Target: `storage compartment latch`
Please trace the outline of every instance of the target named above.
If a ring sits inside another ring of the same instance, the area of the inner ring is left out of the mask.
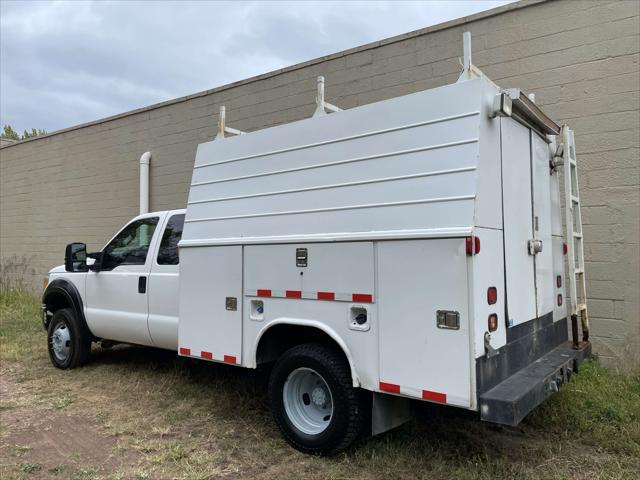
[[[437,327],[442,329],[459,330],[460,328],[460,316],[459,312],[455,311],[441,310],[436,311],[437,323]]]
[[[542,240],[534,239],[528,241],[528,250],[530,255],[535,255],[543,251],[543,244]]]
[[[308,252],[307,248],[297,248],[296,251],[296,266],[299,267],[307,267],[308,265]]]

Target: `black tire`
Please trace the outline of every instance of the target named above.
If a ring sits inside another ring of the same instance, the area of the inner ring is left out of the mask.
[[[362,428],[364,416],[361,407],[359,391],[353,387],[351,374],[349,365],[341,354],[334,350],[319,344],[302,344],[287,351],[278,359],[271,373],[269,384],[269,396],[273,415],[276,423],[288,443],[300,452],[325,455],[332,455],[348,447],[358,436]],[[311,369],[320,375],[330,391],[333,407],[333,413],[325,430],[317,434],[304,433],[293,424],[287,413],[284,402],[284,387],[290,374],[300,368]]]
[[[65,369],[69,369],[79,367],[87,363],[89,359],[91,351],[91,341],[90,337],[84,330],[72,309],[68,308],[64,308],[55,312],[49,324],[47,331],[47,340],[49,357],[52,363],[56,368]],[[54,333],[58,330],[69,337],[63,344],[68,348],[68,353],[63,356],[55,351],[53,343],[54,341]]]

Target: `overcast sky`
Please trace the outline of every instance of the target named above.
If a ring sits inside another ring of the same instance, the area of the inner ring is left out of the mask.
[[[232,2],[105,2],[34,2],[1,0],[0,5],[0,124],[11,124],[18,132],[35,127],[52,131],[211,88],[335,52],[509,3],[504,0],[401,2]]]

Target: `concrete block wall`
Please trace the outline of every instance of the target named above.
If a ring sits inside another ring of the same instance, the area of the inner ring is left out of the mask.
[[[575,128],[580,176],[590,314],[595,350],[611,366],[640,367],[640,118],[639,109],[640,1],[536,0],[521,2],[321,58],[219,88],[60,131],[40,138],[4,147],[0,150],[1,190],[0,252],[5,277],[29,278],[34,285],[51,266],[62,263],[64,245],[71,241],[86,241],[90,249],[99,249],[120,226],[138,212],[138,159],[143,152],[151,151],[151,210],[185,207],[196,145],[215,136],[219,104],[227,105],[228,125],[248,131],[309,117],[314,110],[315,76],[326,76],[328,102],[348,108],[454,82],[459,74],[463,31],[472,31],[473,61],[502,87],[517,87],[536,94],[536,102],[559,123],[567,122]]]

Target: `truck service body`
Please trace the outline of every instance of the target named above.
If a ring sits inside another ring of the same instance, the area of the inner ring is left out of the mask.
[[[306,452],[334,453],[349,444],[361,430],[378,433],[402,423],[408,416],[408,398],[477,410],[483,420],[514,425],[568,379],[591,350],[588,342],[568,341],[562,208],[557,163],[560,128],[519,91],[503,91],[468,62],[458,83],[325,115],[323,102],[313,118],[203,143],[197,150],[187,209],[143,214],[124,226],[86,268],[81,243],[68,246],[66,266],[53,269],[42,301],[53,364],[63,369],[85,363],[91,341],[107,340],[176,350],[181,356],[251,368],[275,361],[269,392],[275,419],[289,443]],[[67,319],[51,322],[62,309]]]

